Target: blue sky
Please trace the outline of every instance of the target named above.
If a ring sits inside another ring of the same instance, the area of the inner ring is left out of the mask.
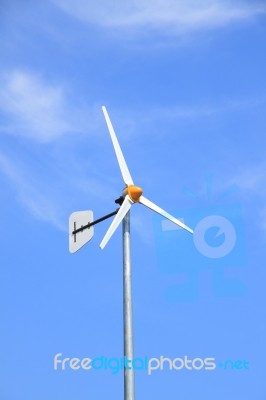
[[[94,398],[123,398],[123,374],[112,375],[110,371],[53,371],[53,357],[57,352],[69,357],[120,357],[122,353],[122,275],[121,232],[116,233],[102,252],[98,246],[111,221],[96,226],[94,239],[74,256],[68,253],[68,216],[75,210],[92,209],[96,218],[116,209],[114,201],[121,193],[123,183],[101,109],[106,105],[135,183],[143,187],[145,196],[178,217],[183,217],[194,229],[205,216],[222,215],[232,223],[236,232],[236,246],[228,256],[212,259],[201,255],[190,235],[166,227],[163,220],[137,204],[132,210],[132,250],[135,344],[135,355],[139,357],[215,357],[218,364],[227,360],[248,360],[249,370],[181,371],[156,371],[150,377],[143,371],[136,372],[136,398],[211,399],[265,399],[266,391],[263,375],[265,348],[265,294],[266,192],[265,161],[266,51],[265,2],[205,0],[184,2],[171,0],[134,1],[124,2],[56,0],[41,2],[2,1],[1,10],[0,118],[1,248],[1,381],[0,398],[4,400]],[[205,238],[211,247],[220,246],[227,236],[215,236],[215,227],[210,226]]]

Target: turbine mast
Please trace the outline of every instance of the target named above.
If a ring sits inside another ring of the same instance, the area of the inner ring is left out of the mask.
[[[123,220],[123,294],[124,332],[124,358],[126,364],[128,360],[133,361],[134,357],[133,329],[132,295],[131,270],[130,240],[130,211],[128,211]],[[134,374],[134,369],[132,365],[124,365],[124,400],[135,400]]]

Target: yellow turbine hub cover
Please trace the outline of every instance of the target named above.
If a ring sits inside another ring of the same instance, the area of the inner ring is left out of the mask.
[[[143,191],[140,187],[134,185],[130,185],[125,189],[124,193],[128,195],[133,202],[138,202],[141,195],[142,195]]]

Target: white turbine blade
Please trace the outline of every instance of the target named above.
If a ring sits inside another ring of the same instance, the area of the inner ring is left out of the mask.
[[[143,196],[141,196],[139,200],[139,202],[147,207],[161,215],[184,229],[193,234],[193,230],[177,219],[165,211]]]
[[[108,114],[106,108],[103,106],[102,108],[107,125],[111,138],[117,158],[119,165],[124,181],[127,185],[133,185],[133,181],[129,171],[125,160],[121,149],[114,130]]]
[[[123,219],[133,203],[130,199],[128,195],[127,195],[124,200],[119,210],[111,224],[102,241],[100,245],[101,249],[103,249],[117,228],[120,223]]]

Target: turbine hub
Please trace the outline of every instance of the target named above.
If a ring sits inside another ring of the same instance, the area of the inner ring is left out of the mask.
[[[124,194],[129,196],[130,198],[133,202],[138,202],[140,197],[141,196],[143,192],[142,188],[139,187],[134,185],[130,185],[124,190]]]

